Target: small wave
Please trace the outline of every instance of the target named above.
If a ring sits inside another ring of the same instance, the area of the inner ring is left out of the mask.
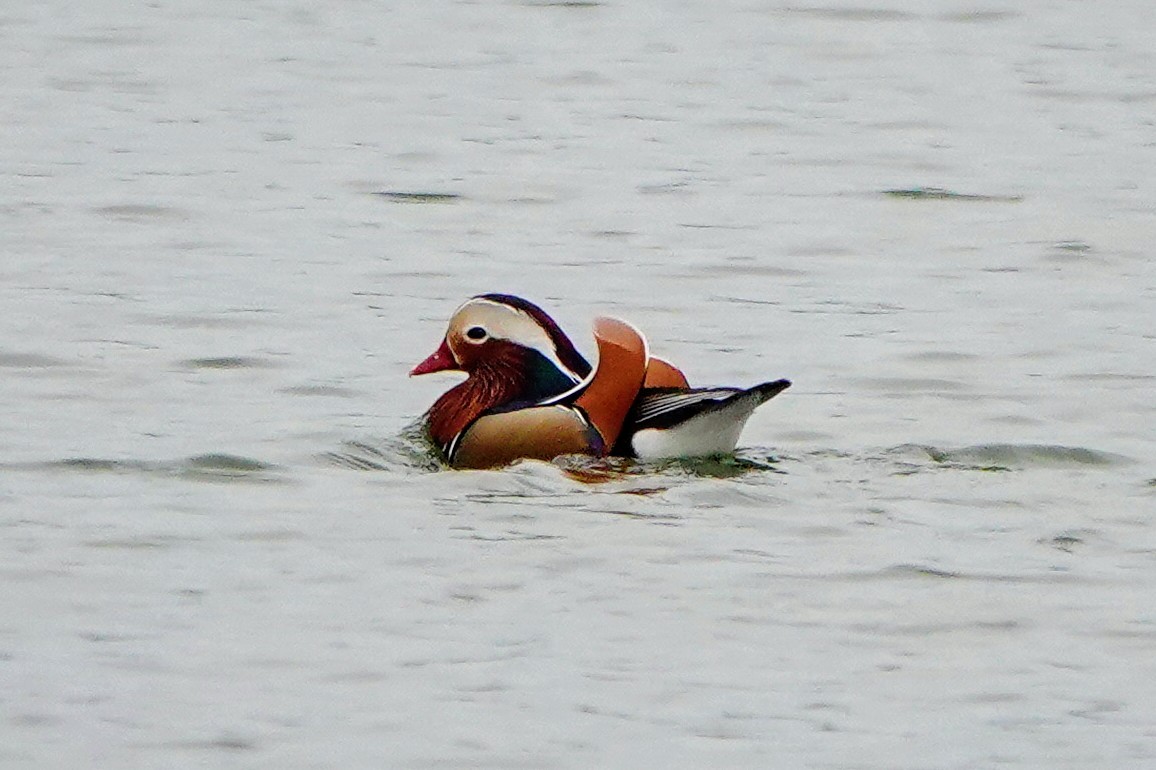
[[[1089,577],[1069,573],[1049,570],[1036,573],[993,572],[952,570],[919,563],[896,563],[872,570],[860,571],[842,571],[818,574],[802,573],[783,577],[840,582],[890,581],[899,580],[955,581],[993,583],[1054,584],[1061,583],[1088,582]]]
[[[280,467],[251,458],[223,453],[208,453],[173,461],[154,461],[84,457],[7,465],[12,469],[93,473],[115,473],[181,476],[202,480],[247,481],[270,481],[279,480]]]
[[[883,195],[894,198],[922,200],[985,202],[1020,202],[1024,199],[1020,195],[962,193],[938,187],[915,187],[917,188],[894,189],[882,190]]]
[[[574,480],[596,483],[640,476],[676,476],[723,479],[739,477],[758,472],[786,473],[776,466],[777,458],[760,450],[740,450],[736,453],[694,458],[680,458],[646,462],[620,457],[599,458],[580,455],[571,455],[558,458],[553,462]]]
[[[210,357],[189,359],[179,362],[182,366],[195,369],[228,370],[237,369],[253,369],[270,368],[275,365],[271,362],[262,358],[241,356],[224,356],[220,357]]]
[[[39,369],[63,366],[68,363],[62,359],[37,353],[0,352],[0,368],[25,369]]]
[[[443,470],[448,467],[442,460],[423,423],[419,421],[408,425],[398,436],[343,441],[340,449],[321,453],[319,457],[322,462],[333,466],[362,471],[416,470],[428,472]]]
[[[229,454],[213,453],[211,454],[198,455],[187,459],[185,463],[190,469],[210,471],[236,472],[245,473],[258,472],[272,470],[275,466],[253,459]]]
[[[371,194],[384,199],[400,203],[425,204],[441,204],[454,203],[463,199],[462,194],[437,191],[377,191]]]
[[[1044,467],[1110,466],[1128,463],[1128,457],[1083,447],[1041,444],[1015,444],[993,443],[969,446],[953,449],[946,449],[922,445],[916,447],[937,464],[964,467],[979,470],[1009,470],[1017,468]]]

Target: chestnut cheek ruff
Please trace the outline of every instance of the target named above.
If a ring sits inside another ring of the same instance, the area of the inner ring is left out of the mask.
[[[457,436],[479,417],[488,411],[519,399],[526,388],[524,357],[519,347],[511,344],[499,344],[495,341],[487,344],[486,356],[471,366],[468,379],[442,395],[430,409],[428,414],[431,435],[444,452]]]

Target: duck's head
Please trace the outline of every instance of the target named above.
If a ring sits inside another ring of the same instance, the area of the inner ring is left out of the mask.
[[[443,340],[435,352],[412,369],[411,376],[449,370],[462,371],[473,377],[519,380],[516,390],[520,398],[548,397],[567,390],[589,374],[591,366],[553,320],[537,305],[515,296],[502,294],[482,294],[469,299],[453,313]]]

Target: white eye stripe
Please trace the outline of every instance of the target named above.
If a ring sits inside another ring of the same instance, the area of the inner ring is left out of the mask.
[[[582,380],[580,376],[562,363],[555,345],[548,333],[537,321],[519,309],[489,299],[472,298],[456,310],[450,325],[456,326],[461,340],[475,345],[490,339],[506,340],[534,350],[550,361],[565,375],[576,383]],[[480,328],[485,333],[484,337],[473,339],[468,335],[476,328]]]

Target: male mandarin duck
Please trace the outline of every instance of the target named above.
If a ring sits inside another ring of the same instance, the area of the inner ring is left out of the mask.
[[[429,433],[451,466],[461,468],[488,468],[525,458],[549,460],[564,454],[613,455],[650,460],[729,453],[734,450],[743,426],[756,408],[791,385],[785,378],[747,388],[690,388],[681,370],[664,360],[650,356],[646,339],[630,323],[607,317],[595,318],[593,331],[598,350],[598,367],[592,367],[558,326],[540,307],[526,300],[507,294],[482,294],[469,299],[454,312],[438,350],[412,369],[411,376],[449,370],[466,372],[468,378],[441,396],[427,412]]]

